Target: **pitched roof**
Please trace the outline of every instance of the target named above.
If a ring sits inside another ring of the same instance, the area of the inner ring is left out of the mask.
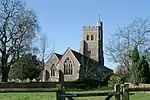
[[[102,68],[104,68],[109,71],[114,72],[112,71],[114,70],[109,68],[105,66]]]
[[[97,63],[98,65],[97,61],[94,60],[84,55],[82,55],[82,54],[71,49],[70,49],[75,56],[79,62],[80,64],[84,66],[83,64],[88,64],[89,62],[88,61],[92,62],[96,64]]]
[[[105,66],[104,67],[108,70],[114,71],[113,70]]]
[[[89,58],[84,55],[82,55],[82,54],[71,49],[70,49],[77,59],[80,63],[81,65],[82,63],[82,58],[83,56],[85,60],[85,57],[87,59]]]
[[[47,61],[46,63],[48,63],[53,55],[56,55],[60,61],[60,59],[61,59],[63,55],[57,53],[53,53]]]
[[[85,61],[88,60],[88,59],[93,61],[96,62],[96,61],[84,55],[82,55],[82,54],[71,49],[70,49],[77,59],[80,63],[81,65],[82,63],[82,57],[84,57]],[[105,66],[101,67],[107,69],[105,70],[113,71],[113,70]]]
[[[56,53],[55,54],[59,59],[60,60],[61,59],[63,55]]]
[[[73,50],[69,47],[66,51],[69,49],[70,49],[73,54],[79,62],[81,64],[83,64],[83,58],[85,62],[86,61],[88,60],[96,62],[96,61],[86,56],[81,54],[81,53],[78,52]],[[63,55],[56,53],[52,53],[54,54],[58,57],[59,61],[65,53]],[[113,70],[105,66],[102,67],[105,68],[107,70],[113,71]]]

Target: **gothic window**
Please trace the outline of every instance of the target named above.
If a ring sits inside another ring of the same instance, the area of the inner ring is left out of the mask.
[[[51,68],[51,76],[55,76],[55,73],[56,69],[54,63]]]
[[[46,69],[45,74],[45,81],[48,81],[50,77],[50,75],[48,71]]]
[[[73,66],[72,61],[68,58],[67,58],[64,63],[64,75],[72,75],[73,73]]]
[[[87,40],[89,40],[89,35],[87,35]]]
[[[91,40],[94,40],[94,35],[91,35]]]

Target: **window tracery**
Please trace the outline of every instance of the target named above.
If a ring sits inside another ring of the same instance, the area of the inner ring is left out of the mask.
[[[51,67],[51,76],[55,76],[55,73],[56,69],[54,63]]]
[[[73,66],[72,61],[68,58],[67,58],[64,63],[64,75],[72,75],[73,73]]]

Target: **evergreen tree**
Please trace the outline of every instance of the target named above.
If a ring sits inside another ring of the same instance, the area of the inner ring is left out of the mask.
[[[19,79],[23,80],[29,78],[31,80],[35,78],[38,78],[39,77],[42,70],[43,69],[41,65],[41,61],[38,59],[36,55],[33,55],[29,53],[30,54],[27,54],[21,57],[20,58],[12,67],[9,74],[9,79]]]
[[[136,46],[133,51],[132,55],[131,59],[132,57],[132,66],[131,77],[131,81],[136,84],[137,83],[148,83],[150,79],[149,78],[150,71],[149,70],[149,65],[147,61],[146,62],[144,55],[140,60],[139,53],[137,47],[138,46]]]
[[[135,46],[133,51],[132,54],[131,59],[132,57],[132,63],[137,63],[140,59],[138,50],[137,46]]]
[[[133,51],[132,54],[131,59],[132,57],[132,64],[131,77],[131,82],[136,83],[138,83],[138,78],[139,78],[137,74],[138,74],[138,70],[137,65],[138,67],[138,62],[140,59],[138,50],[137,46],[135,46]]]
[[[138,83],[149,83],[149,76],[150,72],[149,69],[149,65],[147,61],[146,62],[144,55],[139,61],[137,64],[137,70],[138,70],[136,74],[137,74],[136,77],[138,77],[137,80]]]

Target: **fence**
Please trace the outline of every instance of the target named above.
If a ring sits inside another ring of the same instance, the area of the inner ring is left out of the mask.
[[[39,82],[23,83],[16,83],[12,82],[4,83],[0,83],[0,93],[15,92],[20,92],[18,93],[27,92],[56,92],[56,100],[65,100],[67,98],[70,100],[74,100],[74,97],[81,97],[98,96],[106,96],[105,100],[110,100],[111,96],[112,98],[114,95],[116,100],[120,100],[121,94],[120,89],[120,85],[115,84],[115,88],[114,92],[106,92],[90,93],[65,93],[64,80],[64,75],[62,71],[59,71],[59,83],[43,82]]]
[[[118,85],[116,84],[114,89],[116,90],[113,92],[105,92],[91,93],[65,93],[64,80],[64,75],[61,70],[60,72],[59,70],[59,77],[60,87],[60,91],[56,92],[57,98],[57,100],[65,100],[65,98],[68,98],[70,100],[74,100],[74,97],[82,97],[97,96],[106,96],[105,100],[110,100],[111,97],[115,96],[116,100],[120,100],[121,93],[120,90],[120,85]]]
[[[122,87],[122,100],[130,100],[130,97],[129,92],[145,92],[150,91],[150,85],[148,84],[141,84],[137,85],[129,84],[124,84],[120,87]]]

